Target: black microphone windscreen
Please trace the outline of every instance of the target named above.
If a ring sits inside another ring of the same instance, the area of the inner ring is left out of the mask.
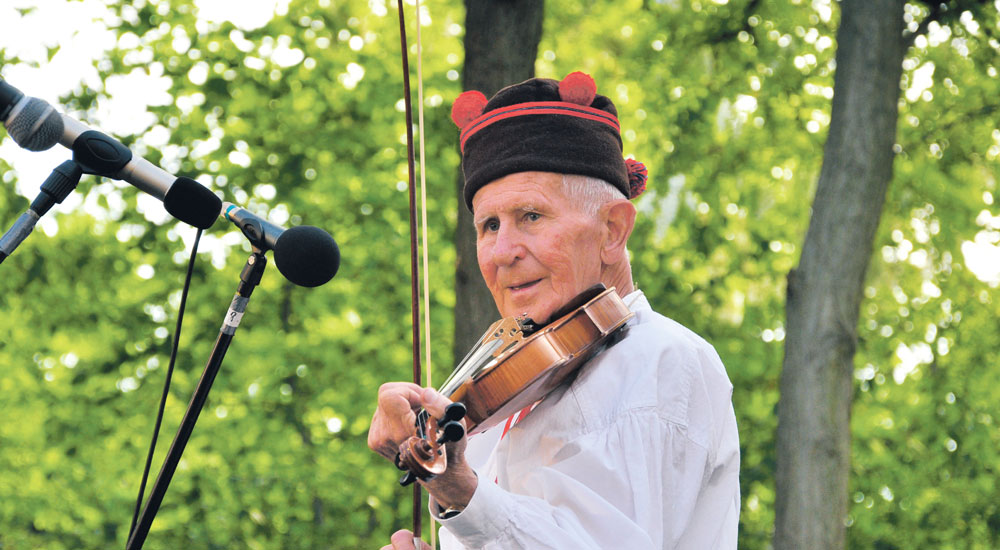
[[[210,228],[218,217],[222,207],[222,200],[206,187],[191,178],[183,177],[178,177],[171,186],[164,197],[163,202],[167,212],[176,218],[198,228],[205,229]]]
[[[64,125],[61,115],[45,101],[37,98],[29,98],[24,107],[5,123],[8,132],[12,139],[23,148],[33,151],[42,151],[51,148],[58,142],[64,131]]]
[[[275,263],[280,272],[292,283],[307,287],[315,287],[324,284],[334,277],[339,268],[340,252],[335,240],[325,231],[313,226],[296,226],[284,231],[276,242],[273,250]]]

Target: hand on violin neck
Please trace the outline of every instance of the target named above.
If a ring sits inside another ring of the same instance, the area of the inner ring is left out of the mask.
[[[415,411],[422,406],[421,397],[423,388],[416,384],[405,382],[384,383],[379,389],[377,409],[374,414],[368,436],[368,444],[371,449],[388,459],[394,460],[398,451],[399,444],[413,435],[416,418]]]
[[[452,401],[431,387],[421,388],[419,398],[419,404],[429,413],[436,418],[444,418],[445,410]]]
[[[448,467],[445,472],[428,481],[419,481],[442,508],[457,509],[463,509],[472,498],[478,483],[476,472],[467,464],[464,454],[467,441],[465,437],[446,445]],[[445,418],[446,408],[453,402],[432,388],[424,388],[421,393],[421,404],[428,412],[436,418]],[[466,421],[462,420],[463,426]]]
[[[447,407],[453,402],[432,388],[422,388],[416,384],[405,382],[384,383],[379,390],[378,403],[369,432],[368,443],[370,448],[391,461],[395,462],[401,444],[413,435],[417,409],[423,408],[435,418],[443,418]],[[470,501],[478,482],[476,475],[465,459],[466,438],[446,444],[448,468],[431,481],[420,481],[444,508],[462,508]]]
[[[465,508],[472,499],[478,484],[478,477],[475,472],[467,463],[464,458],[465,440],[448,446],[448,467],[445,472],[428,481],[418,480],[420,484],[424,486],[435,502],[441,509],[461,510]],[[462,449],[452,449],[460,445]]]
[[[417,422],[416,412],[422,408],[430,415],[444,424],[457,424],[452,420],[460,420],[462,427],[467,426],[463,419],[466,410],[460,404],[455,406],[458,410],[452,410],[453,402],[432,388],[423,388],[416,384],[405,382],[384,383],[379,390],[378,403],[369,432],[368,443],[370,448],[385,457],[394,460],[400,443],[414,435],[414,426]],[[445,437],[439,442],[457,442],[460,437],[464,440],[464,429],[453,431],[445,430],[451,437]]]

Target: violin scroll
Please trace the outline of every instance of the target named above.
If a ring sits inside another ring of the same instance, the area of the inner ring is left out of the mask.
[[[398,482],[404,486],[408,485],[419,479],[427,481],[444,472],[447,468],[447,459],[443,446],[447,443],[457,441],[465,437],[465,429],[461,422],[466,414],[466,407],[461,403],[452,403],[446,407],[444,417],[439,420],[429,416],[425,411],[421,411],[417,420],[417,434],[409,438],[400,445],[396,461],[397,468],[408,471]]]

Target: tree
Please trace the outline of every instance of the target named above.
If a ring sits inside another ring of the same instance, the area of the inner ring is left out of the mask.
[[[842,4],[836,60],[837,64],[831,122],[811,219],[799,266],[789,274],[787,297],[787,340],[782,375],[777,442],[777,497],[775,543],[777,549],[808,548],[842,548],[844,541],[850,449],[849,414],[853,390],[853,358],[857,339],[856,328],[864,281],[888,183],[891,179],[900,78],[904,51],[903,0],[871,1],[846,0]]]
[[[534,76],[534,67],[543,26],[544,1],[538,0],[520,0],[505,2],[486,0],[466,0],[465,55],[463,74],[463,90],[479,90],[489,97],[505,86],[526,80]],[[466,208],[463,194],[464,178],[460,171],[457,179],[458,219],[455,232],[456,266],[455,278],[456,310],[454,332],[454,358],[462,358],[497,316],[496,307],[479,271],[471,212]]]
[[[980,2],[961,5],[934,4],[917,32],[905,33],[903,0],[867,1],[844,0],[841,5],[841,20],[837,36],[836,73],[830,126],[809,226],[798,267],[789,273],[787,291],[787,335],[781,380],[777,444],[775,548],[844,548],[847,516],[847,494],[850,465],[850,422],[859,311],[863,296],[866,275],[888,185],[893,176],[900,83],[904,56],[914,37],[951,8],[980,7]]]

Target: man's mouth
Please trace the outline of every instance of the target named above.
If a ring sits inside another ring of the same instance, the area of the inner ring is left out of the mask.
[[[514,291],[523,290],[529,288],[534,285],[538,283],[541,279],[537,279],[531,281],[514,285],[509,286],[508,288]]]

